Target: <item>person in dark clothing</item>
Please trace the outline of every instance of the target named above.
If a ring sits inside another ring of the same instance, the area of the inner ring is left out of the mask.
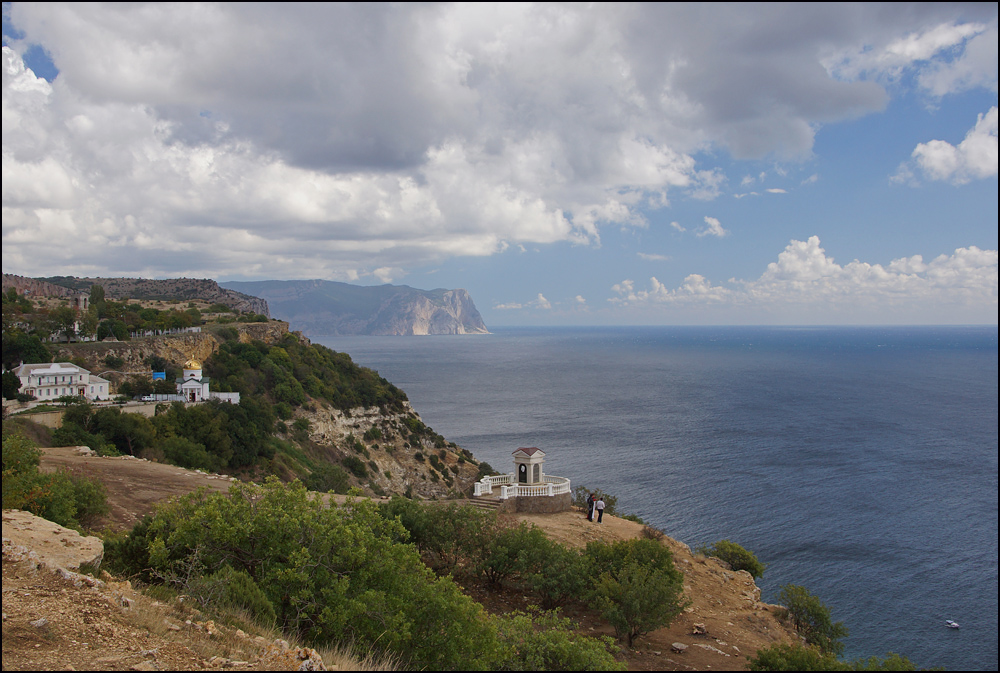
[[[595,495],[592,492],[588,497],[587,502],[588,512],[586,517],[588,521],[593,521],[594,507],[595,507],[596,499]]]

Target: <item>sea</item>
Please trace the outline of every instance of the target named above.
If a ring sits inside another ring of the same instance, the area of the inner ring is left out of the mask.
[[[728,538],[753,551],[768,567],[759,583],[765,600],[774,603],[783,584],[805,585],[849,628],[844,657],[852,660],[896,651],[922,667],[997,670],[998,597],[997,576],[998,347],[996,326],[941,327],[713,327],[497,328],[490,335],[414,337],[315,337],[313,341],[350,354],[356,363],[372,368],[404,390],[428,426],[502,472],[513,471],[512,451],[534,445],[546,453],[545,472],[618,496],[618,506],[694,548]],[[956,631],[945,626],[949,618],[962,626]]]

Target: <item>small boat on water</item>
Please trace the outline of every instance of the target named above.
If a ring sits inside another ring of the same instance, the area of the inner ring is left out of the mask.
[[[946,620],[946,626],[949,628],[955,629],[959,629],[960,625],[956,622],[952,620]]]

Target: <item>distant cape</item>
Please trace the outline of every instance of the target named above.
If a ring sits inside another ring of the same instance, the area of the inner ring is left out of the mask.
[[[421,290],[406,286],[385,285],[377,286],[359,286],[338,282],[319,280],[299,281],[264,281],[219,283],[223,287],[266,300],[272,316],[286,321],[307,336],[487,334],[488,330],[469,293],[463,289],[445,289]]]

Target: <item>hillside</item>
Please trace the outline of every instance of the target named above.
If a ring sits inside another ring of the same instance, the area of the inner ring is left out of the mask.
[[[266,300],[221,287],[215,280],[182,278],[176,279],[112,278],[59,276],[35,279],[3,273],[3,290],[13,287],[21,294],[28,289],[32,296],[70,296],[77,293],[88,293],[92,285],[99,285],[103,287],[109,300],[188,300],[199,299],[209,303],[222,304],[240,312],[270,315]]]
[[[406,286],[383,285],[379,286],[359,286],[323,280],[294,281],[226,282],[221,286],[266,299],[274,317],[291,322],[307,336],[482,334],[489,333],[469,293],[462,289],[421,290]]]
[[[297,478],[318,488],[343,492],[355,485],[368,495],[407,494],[419,498],[444,498],[467,492],[478,477],[479,465],[471,453],[449,442],[426,426],[401,391],[372,370],[355,365],[349,355],[309,343],[301,334],[288,332],[288,323],[273,320],[265,323],[235,324],[195,334],[167,335],[116,342],[61,344],[55,348],[56,361],[74,361],[96,373],[104,373],[116,386],[149,378],[150,362],[178,374],[186,360],[202,361],[213,390],[240,392],[240,406],[210,404],[177,410],[156,421],[161,426],[169,421],[174,430],[132,431],[148,438],[133,447],[118,446],[123,453],[196,467],[213,467],[247,479],[259,479],[273,473],[285,480]],[[114,432],[100,429],[107,413],[94,409],[87,427],[74,430],[74,443],[93,444],[87,433],[99,433],[109,440]],[[178,456],[163,448],[171,433],[181,434],[202,447],[196,457]],[[152,415],[157,405],[152,403],[121,409]],[[209,425],[224,428],[220,435],[197,429]],[[113,361],[117,370],[135,375],[106,371]]]
[[[213,648],[204,628],[167,614],[167,606],[160,605],[155,629],[137,619],[138,613],[114,607],[112,601],[51,574],[29,572],[5,547],[4,566],[4,598],[4,667],[13,670],[41,667],[119,668],[153,661],[162,667],[197,669],[214,667],[205,653]],[[694,555],[687,546],[666,536],[664,540],[684,575],[685,594],[693,602],[671,626],[657,630],[623,653],[630,670],[737,670],[745,668],[746,656],[775,642],[791,642],[793,637],[775,617],[772,606],[759,602],[759,590],[746,572],[733,572],[717,560]],[[68,468],[88,473],[108,484],[113,515],[108,523],[115,529],[126,528],[158,501],[205,486],[216,490],[224,488],[228,480],[144,461],[86,456],[69,449],[46,449],[42,469]],[[519,519],[538,526],[553,540],[575,548],[595,540],[610,542],[640,537],[644,529],[640,524],[608,515],[600,526],[587,521],[579,510],[549,515],[518,515]],[[243,669],[265,668],[262,658],[266,643],[235,637],[235,630],[214,627],[224,635],[215,637],[216,651],[228,647],[245,653],[230,658],[250,659]],[[470,589],[494,613],[525,607],[521,596],[511,589],[496,594]],[[583,633],[612,635],[614,631],[591,611],[570,607],[567,614],[579,623]],[[150,611],[150,601],[120,582],[107,578],[109,599],[117,592]],[[43,633],[28,623],[42,617],[49,621]],[[671,651],[674,642],[688,646],[682,653]],[[101,648],[79,647],[85,641]],[[176,628],[163,628],[163,623],[176,624]]]

